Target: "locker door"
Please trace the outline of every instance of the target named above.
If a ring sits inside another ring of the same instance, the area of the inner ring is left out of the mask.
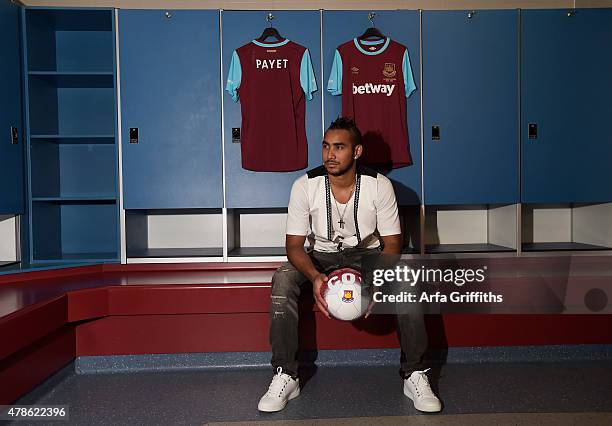
[[[417,89],[407,100],[408,143],[413,162],[411,166],[391,170],[387,175],[393,182],[399,205],[419,205],[421,201],[421,159],[420,118],[420,95],[421,89],[420,74],[419,11],[397,10],[376,11],[375,23],[382,33],[407,47],[409,54],[415,84]],[[370,24],[368,17],[369,11],[324,11],[323,23],[324,45],[324,75],[323,86],[325,93],[325,128],[342,112],[341,96],[332,96],[326,89],[336,48],[342,43],[362,34]]]
[[[0,195],[0,214],[24,214],[24,187],[23,178],[24,172],[23,149],[24,144],[21,115],[22,102],[21,97],[21,65],[19,27],[19,7],[7,1],[0,2],[0,92],[2,96],[0,100]],[[11,126],[18,130],[18,144],[12,144]]]
[[[470,19],[467,11],[424,11],[423,15],[424,119],[424,183],[426,204],[476,204],[517,203],[519,196],[518,157],[518,54],[517,11],[476,11]],[[439,140],[433,133],[432,126],[439,126]]]
[[[608,127],[612,114],[612,57],[609,53],[612,45],[612,9],[580,9],[571,17],[566,10],[522,10],[521,98],[522,102],[522,201],[526,203],[588,202],[612,202],[612,135]],[[537,138],[529,138],[528,124],[537,124]]]
[[[126,209],[213,208],[222,207],[221,158],[220,67],[218,11],[205,11],[121,10],[119,15],[120,59],[124,201]],[[130,143],[130,128],[138,128],[138,143]]]
[[[241,146],[232,142],[232,128],[241,128],[241,117],[240,104],[233,102],[228,94],[224,92],[226,191],[227,208],[287,208],[291,187],[294,180],[311,168],[321,164],[321,102],[322,82],[320,76],[320,15],[318,11],[275,11],[273,24],[279,31],[281,35],[309,49],[318,87],[318,91],[313,94],[313,99],[306,102],[306,134],[308,142],[308,169],[292,172],[256,172],[243,169],[241,165]],[[267,12],[259,11],[224,11],[222,15],[223,37],[223,53],[224,85],[227,80],[227,76],[233,51],[261,35],[264,28],[268,25],[266,21]]]

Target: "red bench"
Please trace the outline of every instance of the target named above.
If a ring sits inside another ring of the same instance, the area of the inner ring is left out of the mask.
[[[278,264],[233,263],[101,265],[4,275],[0,279],[0,404],[11,403],[78,356],[163,353],[268,351],[268,309],[271,277]],[[612,343],[612,315],[525,315],[446,314],[427,317],[430,347],[574,344]],[[301,341],[303,349],[397,348],[393,318],[388,316],[352,323],[324,319],[314,308],[311,298],[307,298],[302,308]],[[546,260],[510,258],[486,261],[516,269],[518,264],[526,272]],[[595,268],[610,258],[583,258],[584,268]],[[530,283],[524,278],[509,278],[515,287]],[[610,280],[599,276],[592,276],[585,280]]]

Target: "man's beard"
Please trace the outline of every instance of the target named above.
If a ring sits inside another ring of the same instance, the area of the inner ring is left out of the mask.
[[[351,161],[347,166],[334,172],[330,172],[328,168],[326,166],[326,169],[329,175],[336,176],[341,176],[347,173],[352,168],[355,161]]]

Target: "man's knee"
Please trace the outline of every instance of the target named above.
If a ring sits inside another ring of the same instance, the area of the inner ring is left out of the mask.
[[[274,273],[272,280],[271,305],[271,312],[273,319],[283,319],[288,314],[292,317],[297,317],[297,306],[300,293],[300,282],[304,276],[292,267],[283,265]]]
[[[300,283],[303,279],[303,275],[291,266],[287,266],[283,265],[277,269],[272,278],[272,296],[281,296],[287,298],[293,298],[297,299],[299,295],[300,291],[299,292]]]

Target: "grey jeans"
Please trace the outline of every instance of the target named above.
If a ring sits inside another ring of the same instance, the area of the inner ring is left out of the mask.
[[[274,369],[281,367],[285,373],[297,378],[298,368],[297,354],[298,350],[298,308],[299,298],[303,291],[312,291],[312,283],[288,261],[275,271],[272,281],[270,316],[270,343],[272,347],[272,356],[271,363]],[[424,324],[423,314],[418,309],[395,313],[397,328],[397,333],[401,347],[400,374],[405,378],[413,371],[423,369],[422,358],[428,343],[427,335]],[[380,254],[379,249],[346,249],[336,253],[328,253],[313,251],[308,253],[314,265],[320,272],[327,273],[342,267],[350,267],[360,270],[362,266],[362,260],[368,256],[376,256]]]

